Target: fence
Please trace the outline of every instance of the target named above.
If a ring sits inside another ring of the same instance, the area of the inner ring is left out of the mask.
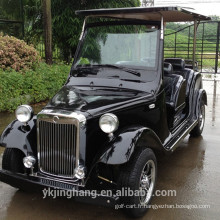
[[[45,45],[43,40],[42,38],[36,47],[37,51],[39,52],[41,57],[44,59],[45,57]],[[55,47],[54,45],[52,49],[53,55],[53,59],[58,60],[60,60],[62,56],[61,55],[61,51],[55,44]]]
[[[199,24],[197,31],[197,42],[196,46],[197,48],[196,55],[196,59],[198,62],[199,70],[204,73],[216,73],[214,74],[220,73],[220,52],[219,48],[220,30],[220,21],[211,21],[209,22],[203,22]],[[183,57],[181,58],[192,60],[193,52],[193,38],[194,32],[193,30],[194,26],[190,25],[185,27],[178,31],[171,33],[165,34],[165,41],[164,56],[167,57]]]
[[[14,36],[18,38],[23,38],[24,36],[24,24],[23,11],[23,7],[22,0],[11,1],[5,0],[0,0],[0,32],[2,32],[9,35]]]

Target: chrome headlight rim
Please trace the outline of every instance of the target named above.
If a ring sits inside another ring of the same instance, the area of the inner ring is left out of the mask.
[[[15,112],[15,115],[18,121],[20,121],[20,122],[25,124],[26,123],[31,120],[31,119],[33,116],[33,110],[31,106],[27,105],[21,105],[19,106],[18,106]]]
[[[104,133],[111,134],[117,130],[119,125],[119,122],[118,117],[114,114],[110,113],[106,113],[102,115],[99,120],[99,124],[100,128]],[[113,124],[109,124],[110,127],[108,129],[104,128],[105,124],[104,126],[103,120],[108,120],[106,121],[110,120],[108,121],[112,120],[111,123]]]

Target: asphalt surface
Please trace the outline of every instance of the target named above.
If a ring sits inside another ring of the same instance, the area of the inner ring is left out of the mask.
[[[206,121],[204,131],[202,136],[198,138],[190,138],[188,135],[173,154],[169,156],[160,156],[158,159],[158,174],[157,189],[162,190],[176,190],[176,196],[162,196],[154,197],[151,204],[157,209],[150,208],[143,219],[185,219],[194,219],[198,220],[205,219],[220,219],[220,158],[220,81],[217,86],[217,95],[213,97],[213,82],[205,82],[205,87],[208,91],[208,106],[206,109]],[[41,194],[22,192],[3,183],[0,183],[0,219],[14,220],[25,219],[85,219],[127,219],[122,211],[111,208],[78,203],[70,199],[64,198],[55,199],[49,198],[43,199]],[[0,131],[14,118],[13,114],[0,114]],[[179,206],[177,208],[167,208],[171,205]],[[208,204],[209,208],[201,207]],[[1,155],[4,149],[0,147]]]

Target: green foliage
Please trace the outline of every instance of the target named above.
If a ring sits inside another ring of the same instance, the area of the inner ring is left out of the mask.
[[[111,0],[95,0],[91,1],[79,0],[80,1],[72,0],[52,0],[52,16],[53,38],[53,45],[57,45],[61,50],[62,55],[65,61],[69,61],[75,52],[78,42],[83,22],[83,18],[75,15],[75,10],[80,10],[96,8],[112,8],[131,7],[140,6],[140,0],[127,0],[125,1],[121,0],[117,1]],[[28,43],[30,42],[35,44],[33,45],[37,45],[39,40],[42,35],[43,31],[42,25],[43,21],[41,6],[41,0],[24,0],[25,30],[25,39]]]
[[[173,23],[169,23],[166,27],[165,36],[165,57],[181,57],[187,59],[193,59],[193,32],[194,28],[192,25],[190,28],[190,33],[189,31],[188,24]],[[217,28],[218,27],[217,23],[204,23],[204,34],[203,31],[203,24],[200,24],[197,31],[196,52],[196,59],[199,61],[203,60],[203,66],[212,65],[215,61],[216,48]],[[176,35],[176,40],[175,38]],[[176,41],[176,46],[175,44]],[[176,53],[175,51],[176,48]]]
[[[15,20],[21,21],[22,20],[21,7],[21,1],[19,0],[14,1],[16,0],[11,1],[7,0],[1,0],[0,3],[0,19]]]
[[[220,21],[220,16],[215,15],[211,15],[213,16],[210,16],[212,21]]]
[[[39,40],[41,40],[43,35],[43,24],[42,17],[43,17],[42,13],[41,0],[23,0],[24,10],[24,25],[25,35],[24,39],[28,44],[32,43],[35,47],[36,46],[39,44]]]
[[[124,25],[120,24],[121,25],[102,25],[88,28],[85,36],[83,40],[83,44],[81,47],[80,53],[76,59],[77,64],[81,65],[86,64],[81,62],[82,56],[83,59],[88,58],[88,62],[94,64],[102,64],[102,59],[106,56],[102,54],[103,50],[102,46],[105,47],[104,51],[107,50],[108,58],[108,63],[114,63],[120,60],[130,60],[131,58],[132,49],[129,46],[134,44],[134,33],[138,34],[146,32],[146,28],[142,25],[127,25],[129,24]],[[117,50],[113,44],[117,41],[120,46],[117,46]],[[103,22],[107,19],[98,19],[98,20]],[[123,34],[124,38],[120,38],[119,34]],[[106,21],[112,20],[116,21],[114,19],[109,19]],[[94,20],[97,21],[97,19]]]
[[[197,40],[196,49],[196,60],[200,63],[198,64],[204,68],[211,69],[215,69],[216,61],[216,48],[217,40],[216,42],[217,34],[217,28],[218,26],[216,22],[212,23],[204,23],[205,30],[203,36],[203,24],[200,24],[198,28]],[[175,32],[183,28],[185,27],[180,25],[182,24],[175,24],[166,26],[173,29],[166,29],[165,39],[164,56],[167,57],[180,57],[186,59],[193,59],[193,26],[191,26],[191,31],[190,38],[189,40],[189,35],[188,28],[178,32],[176,35],[176,46],[175,43]],[[220,65],[220,61],[218,61],[218,66]]]
[[[167,23],[166,28],[167,29],[169,33],[174,33],[177,31],[181,30],[180,33],[188,37],[190,35],[193,39],[194,31],[193,22],[181,23],[175,23],[171,22],[173,23]],[[206,39],[210,39],[213,38],[213,42],[214,42],[217,34],[217,27],[216,23],[209,22],[204,24],[204,32],[203,34],[203,25],[201,22],[199,25],[197,31],[197,39],[202,39],[203,35],[204,34],[204,38]],[[214,21],[220,21],[220,17],[218,16],[211,16],[213,22]],[[189,33],[188,25],[192,25],[190,28],[190,33]],[[167,31],[166,32],[167,34]]]
[[[22,21],[22,13],[21,0],[0,0],[0,19],[2,19],[4,20],[0,22],[0,32],[2,32],[5,34],[6,34],[18,37],[18,38],[22,38],[23,31],[22,26],[23,26],[22,23],[6,22],[4,21]]]
[[[90,62],[88,58],[85,58],[81,57],[79,63],[79,65],[86,65],[90,64]]]
[[[25,70],[30,69],[35,69],[39,63],[40,61],[40,57],[39,53],[35,50],[35,48],[26,44],[25,42],[14,37],[4,36],[0,35],[0,58],[1,56],[0,63],[0,68],[4,70],[9,69],[13,69],[17,71]]]
[[[121,1],[123,0],[116,1],[112,0],[104,1],[96,0],[92,1],[88,1],[62,0],[64,1],[57,0],[53,0],[52,3],[52,7],[53,29],[53,37],[55,41],[63,52],[63,55],[66,60],[70,53],[74,53],[76,49],[82,26],[83,18],[75,15],[75,11],[78,10],[88,9],[95,8],[111,8],[132,7],[139,6],[140,4],[139,0],[133,0]]]
[[[43,63],[42,62],[38,68],[35,71],[29,70],[22,74],[13,70],[8,71],[4,71],[0,69],[0,111],[12,111],[16,109],[18,105],[30,103],[35,103],[46,100],[52,97],[62,86],[65,82],[67,78],[69,72],[70,66],[64,65],[55,65],[49,66]]]

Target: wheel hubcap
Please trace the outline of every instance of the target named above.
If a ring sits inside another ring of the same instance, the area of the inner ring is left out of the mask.
[[[146,205],[149,201],[153,193],[155,182],[155,174],[156,170],[154,161],[153,160],[149,160],[145,165],[142,171],[140,179],[140,195],[139,197],[141,205]]]

